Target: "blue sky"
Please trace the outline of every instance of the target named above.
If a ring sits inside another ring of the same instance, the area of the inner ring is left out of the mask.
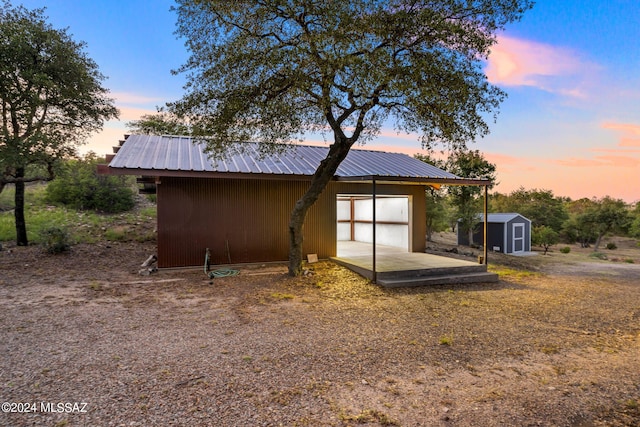
[[[491,125],[491,134],[469,146],[484,153],[486,158],[497,165],[498,184],[496,191],[507,193],[521,187],[553,190],[554,194],[573,198],[610,196],[632,202],[640,200],[640,21],[640,2],[636,0],[539,0],[520,22],[511,24],[500,37],[485,68],[490,81],[504,89],[510,95],[501,107],[497,122]],[[176,14],[170,11],[173,0],[26,0],[21,3],[30,8],[46,6],[50,24],[57,28],[68,27],[75,40],[87,42],[87,51],[108,78],[105,82],[121,111],[121,120],[107,123],[103,132],[94,136],[82,150],[106,155],[126,131],[125,122],[155,111],[155,107],[181,97],[184,78],[170,73],[185,62],[188,56],[183,42],[174,36]],[[378,139],[367,143],[366,148],[413,153],[421,152],[416,135],[398,135],[391,129],[385,129]]]

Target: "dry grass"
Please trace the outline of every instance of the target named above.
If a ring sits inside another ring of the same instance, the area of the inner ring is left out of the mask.
[[[45,256],[36,248],[21,248],[0,252],[0,393],[6,401],[88,401],[88,414],[0,414],[0,425],[236,425],[380,426],[449,425],[638,426],[640,394],[640,265],[609,261],[592,261],[577,250],[571,263],[562,262],[560,252],[491,267],[501,275],[500,283],[485,285],[440,286],[408,289],[383,289],[330,262],[314,263],[311,277],[287,278],[284,266],[242,269],[240,276],[209,281],[200,270],[168,271],[144,279],[134,273],[153,249],[152,245],[113,242],[108,246],[76,246],[69,255]],[[624,256],[639,257],[633,250]]]

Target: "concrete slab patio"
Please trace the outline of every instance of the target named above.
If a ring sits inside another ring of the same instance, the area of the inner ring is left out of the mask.
[[[487,272],[486,265],[458,259],[423,253],[409,252],[395,247],[380,245],[376,245],[376,257],[375,276],[373,270],[372,244],[352,241],[339,241],[337,249],[337,257],[330,258],[335,262],[346,267],[371,280],[375,277],[376,283],[386,287],[404,287],[442,284],[495,282],[499,280],[497,274]]]

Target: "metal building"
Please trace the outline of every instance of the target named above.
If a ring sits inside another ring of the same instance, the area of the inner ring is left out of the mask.
[[[221,160],[210,159],[206,152],[204,143],[187,137],[171,136],[131,135],[121,142],[108,166],[101,169],[101,173],[137,175],[150,178],[157,186],[158,266],[162,268],[202,265],[206,248],[211,249],[212,263],[223,264],[287,260],[289,247],[288,222],[293,206],[306,190],[317,165],[327,155],[328,147],[301,145],[293,145],[283,151],[272,154],[260,152],[260,145],[255,143],[239,143],[230,148],[226,157]],[[485,181],[461,178],[404,154],[352,149],[323,193],[307,214],[304,226],[304,254],[317,254],[320,259],[336,256],[338,240],[371,241],[372,234],[389,244],[403,247],[408,252],[425,252],[426,214],[425,190],[427,185],[488,185]],[[374,222],[376,209],[380,211]]]

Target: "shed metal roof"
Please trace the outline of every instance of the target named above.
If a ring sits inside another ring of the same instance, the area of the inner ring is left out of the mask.
[[[530,222],[530,220],[522,215],[518,213],[489,213],[487,219],[487,223],[507,223],[515,218],[520,217]],[[479,221],[484,222],[484,214],[478,215]]]
[[[130,135],[119,149],[109,166],[110,171],[117,170],[121,173],[144,174],[180,175],[186,172],[192,173],[237,174],[258,174],[276,176],[312,176],[320,163],[327,155],[329,147],[302,145],[291,145],[281,153],[264,155],[260,153],[258,143],[238,143],[231,148],[223,160],[212,160],[205,151],[206,143],[187,137],[179,136]],[[335,175],[337,179],[344,178],[373,176],[400,180],[404,178],[411,180],[429,178],[438,181],[470,181],[404,154],[358,149],[352,149],[339,167]]]

